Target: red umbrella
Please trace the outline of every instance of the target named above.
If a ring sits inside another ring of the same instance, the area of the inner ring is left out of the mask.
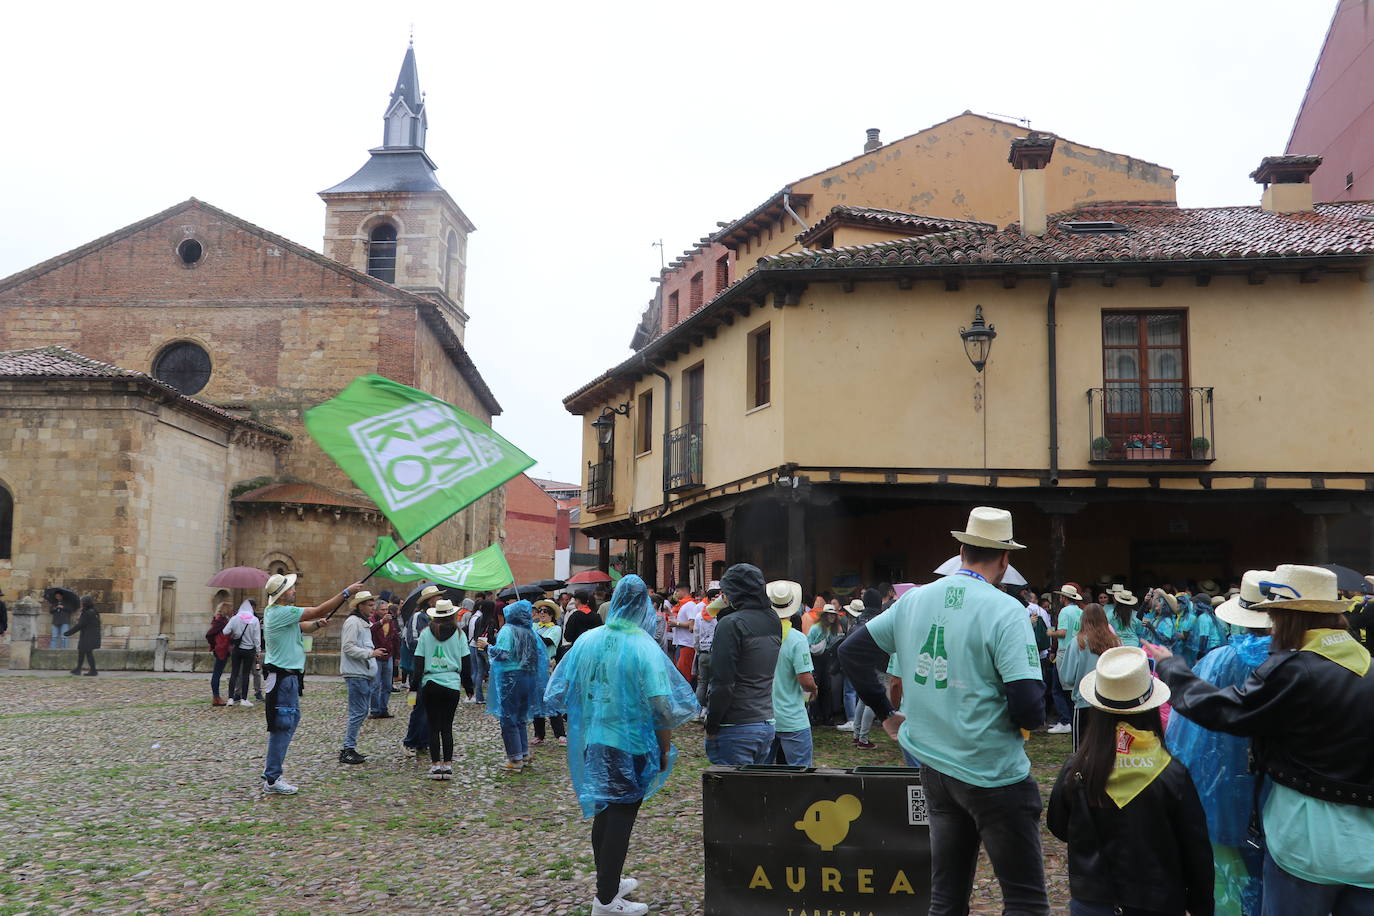
[[[612,581],[611,577],[608,573],[598,570],[587,570],[573,576],[567,580],[567,584],[579,584],[608,583]]]
[[[207,586],[223,588],[254,589],[264,588],[269,577],[269,573],[253,567],[237,566],[221,570],[207,582]]]

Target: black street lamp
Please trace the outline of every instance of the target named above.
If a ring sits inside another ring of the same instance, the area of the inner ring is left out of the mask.
[[[603,446],[609,445],[612,441],[615,419],[615,415],[628,416],[630,404],[626,402],[617,407],[605,406],[596,420],[592,421],[591,425],[597,433],[598,443]]]
[[[989,357],[993,339],[997,336],[995,327],[986,323],[983,316],[981,305],[976,305],[972,327],[959,329],[967,357],[977,372],[983,371]]]

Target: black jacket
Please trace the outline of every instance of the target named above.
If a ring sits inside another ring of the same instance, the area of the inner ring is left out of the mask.
[[[1085,790],[1076,776],[1070,776],[1067,761],[1052,790],[1046,816],[1047,829],[1067,843],[1071,898],[1079,901],[1113,905],[1120,904],[1164,914],[1213,915],[1213,857],[1204,812],[1187,769],[1174,759],[1154,781],[1124,808],[1088,806]]]
[[[1177,656],[1158,663],[1158,673],[1171,689],[1172,710],[1208,729],[1251,738],[1254,756],[1274,781],[1307,795],[1331,801],[1374,808],[1374,667],[1362,677],[1313,652],[1278,650],[1262,663],[1242,686],[1219,688],[1200,679]]]
[[[768,601],[762,571],[748,564],[737,564],[726,571],[721,580],[721,587],[731,605],[720,613],[714,637],[710,671],[710,689],[707,706],[706,734],[715,735],[722,725],[738,725],[764,722],[773,718],[772,695],[773,679],[782,638],[781,622]]]
[[[78,651],[92,651],[101,647],[101,626],[99,613],[93,610],[89,610],[82,613],[78,622],[67,630],[67,635],[80,634],[77,647]]]

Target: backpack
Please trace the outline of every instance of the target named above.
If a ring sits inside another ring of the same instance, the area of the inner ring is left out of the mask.
[[[1048,635],[1047,628],[1042,617],[1035,615],[1032,626],[1036,642],[1037,651],[1044,652],[1050,648],[1051,641]]]
[[[228,657],[232,648],[233,638],[226,630],[222,630],[214,636],[214,642],[213,653],[217,658],[222,660]]]

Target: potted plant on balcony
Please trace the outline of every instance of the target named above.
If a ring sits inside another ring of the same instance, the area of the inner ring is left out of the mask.
[[[1092,456],[1093,460],[1105,460],[1110,451],[1112,443],[1107,437],[1099,436],[1092,440],[1091,446]]]
[[[1192,457],[1196,460],[1203,460],[1207,458],[1210,450],[1210,442],[1206,437],[1200,436],[1192,438],[1191,446]]]
[[[1125,443],[1125,452],[1127,460],[1140,460],[1146,458],[1145,434],[1139,433],[1131,433],[1126,438]]]
[[[1148,439],[1147,446],[1153,453],[1147,456],[1150,460],[1169,460],[1172,456],[1172,448],[1169,438],[1163,434],[1157,433],[1146,434]]]

